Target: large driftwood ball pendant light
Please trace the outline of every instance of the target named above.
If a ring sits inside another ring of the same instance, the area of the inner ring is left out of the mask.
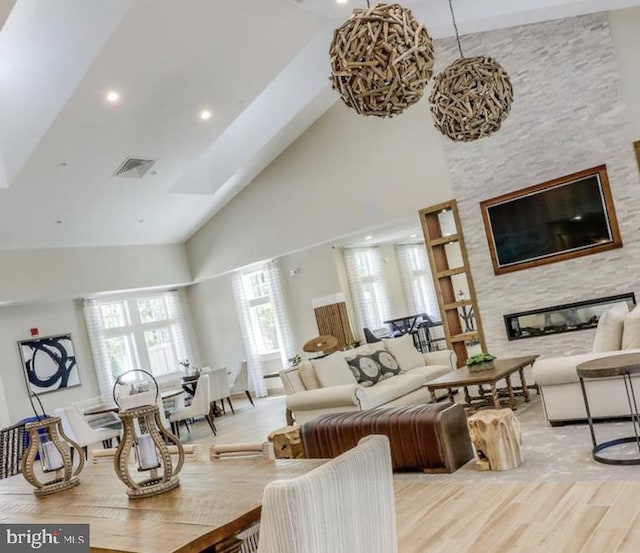
[[[425,87],[432,74],[434,56],[432,41],[425,27],[412,16],[411,11],[397,4],[378,4],[377,6],[354,10],[352,16],[334,32],[333,39],[329,49],[333,88],[337,90],[345,104],[360,114],[382,117],[391,117],[402,112],[421,98]]]
[[[513,89],[508,74],[498,62],[489,57],[475,57],[465,58],[462,51],[451,0],[449,1],[460,57],[435,77],[434,84],[430,97],[431,109],[436,127],[445,135],[455,141],[469,142],[497,132],[509,113],[513,99]]]

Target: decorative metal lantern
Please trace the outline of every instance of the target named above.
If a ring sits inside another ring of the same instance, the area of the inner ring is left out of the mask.
[[[389,117],[399,114],[422,97],[424,89],[432,74],[434,58],[432,41],[425,27],[414,18],[410,10],[397,4],[379,4],[372,8],[354,10],[352,16],[335,31],[330,48],[331,79],[333,86],[339,93],[345,104],[362,115]]]
[[[166,430],[162,423],[157,403],[159,391],[156,379],[147,370],[135,369],[119,376],[114,384],[113,391],[113,399],[119,407],[116,389],[121,383],[124,375],[134,372],[141,372],[146,374],[155,385],[155,401],[153,405],[145,405],[120,411],[118,415],[122,422],[123,430],[123,437],[115,453],[114,466],[117,477],[130,489],[126,493],[132,498],[150,497],[167,491],[179,486],[178,474],[184,462],[184,449],[178,438]],[[136,472],[149,475],[140,480],[134,478],[129,460],[133,450],[135,454]],[[167,442],[175,444],[178,455],[178,463],[174,468]]]
[[[37,496],[47,495],[70,488],[79,484],[79,475],[84,465],[84,455],[81,447],[65,434],[59,417],[46,417],[41,401],[34,392],[30,397],[31,404],[38,420],[26,424],[25,428],[29,435],[29,445],[22,458],[21,465],[22,474],[28,482],[36,488],[34,492]],[[69,448],[74,448],[77,452],[78,464],[74,470]],[[43,414],[38,413],[32,398],[35,397]],[[40,460],[39,464],[35,463],[38,453]]]

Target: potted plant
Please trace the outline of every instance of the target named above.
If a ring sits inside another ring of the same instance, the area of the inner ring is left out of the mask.
[[[477,372],[494,369],[495,365],[494,361],[496,357],[491,354],[482,352],[471,356],[464,362],[470,372]]]

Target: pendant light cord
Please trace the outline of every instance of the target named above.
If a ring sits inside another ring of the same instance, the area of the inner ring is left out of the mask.
[[[462,50],[459,36],[458,29],[452,4],[452,0],[448,0],[453,24],[455,32],[456,39],[461,59],[462,58],[464,57]]]

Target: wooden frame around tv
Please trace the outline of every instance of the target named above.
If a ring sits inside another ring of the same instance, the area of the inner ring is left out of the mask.
[[[498,275],[551,263],[553,263],[622,247],[622,242],[607,174],[606,165],[601,165],[578,172],[489,199],[480,202],[485,231],[495,275]],[[563,251],[536,259],[500,266],[498,259],[488,211],[490,207],[510,201],[585,178],[598,175],[600,180],[604,207],[606,212],[612,239],[604,243],[597,243],[591,246],[575,250]]]
[[[634,147],[639,170],[640,172],[640,140],[634,142]]]

